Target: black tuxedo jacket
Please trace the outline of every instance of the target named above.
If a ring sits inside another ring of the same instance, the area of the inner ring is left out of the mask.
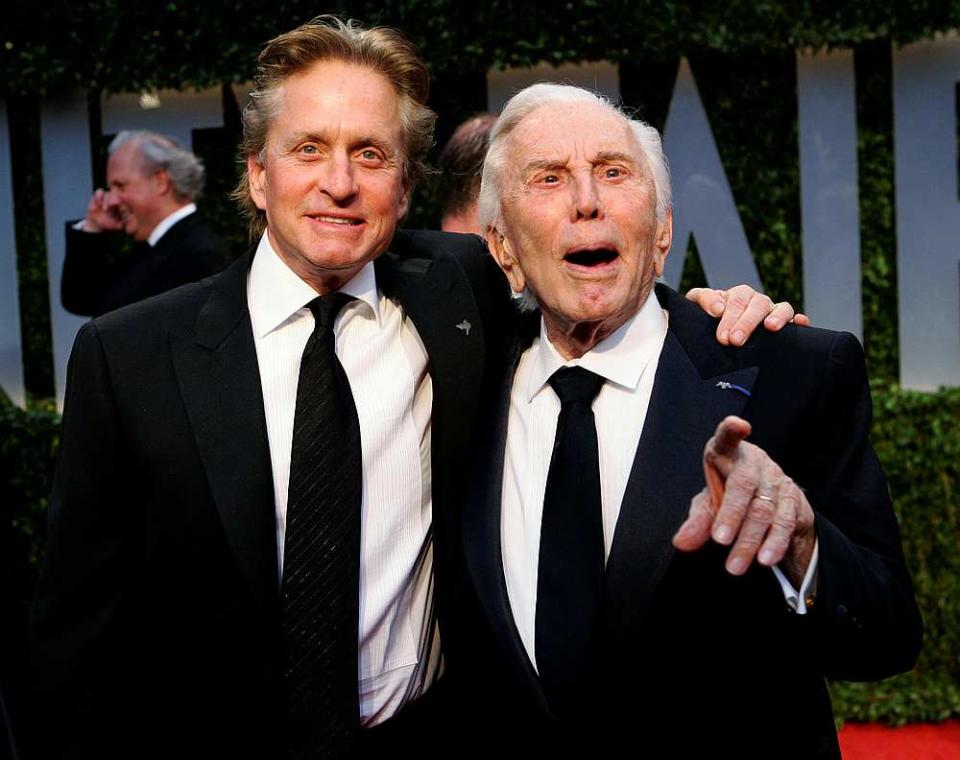
[[[742,350],[721,346],[714,339],[716,322],[666,287],[657,286],[657,295],[669,313],[669,324],[646,418],[608,558],[605,616],[589,681],[583,684],[580,719],[560,725],[553,717],[515,627],[503,575],[500,541],[500,499],[510,391],[517,362],[526,342],[518,335],[507,344],[503,376],[490,384],[484,454],[468,487],[463,517],[465,549],[475,597],[462,599],[460,614],[473,619],[476,696],[475,710],[520,739],[504,744],[494,730],[494,747],[550,751],[558,755],[598,754],[605,745],[635,747],[637,757],[839,757],[825,678],[875,680],[912,667],[920,644],[921,624],[901,550],[899,533],[881,470],[869,445],[870,400],[861,347],[853,335],[789,326],[780,335],[758,331]],[[803,487],[816,513],[820,563],[815,603],[806,617],[790,613],[772,571],[756,566],[739,578],[724,572],[725,549],[713,543],[690,555],[675,551],[670,540],[688,513],[691,498],[704,487],[701,451],[719,422],[731,413],[748,419],[754,428],[751,437]]]
[[[127,254],[120,253],[124,237],[122,233],[109,232],[91,233],[73,229],[74,222],[68,222],[66,228],[66,249],[61,284],[61,300],[64,308],[73,313],[86,316],[99,316],[107,312],[215,274],[224,269],[231,259],[223,242],[206,224],[197,211],[176,222],[151,248],[146,242],[135,243]]]
[[[283,748],[277,724],[279,593],[273,486],[258,366],[246,298],[249,254],[219,275],[97,318],[80,329],[70,362],[60,450],[49,514],[49,542],[32,620],[32,661],[42,709],[40,730],[68,757],[277,757]],[[438,567],[435,600],[444,637],[459,545],[459,520],[450,493],[461,485],[473,428],[488,337],[484,317],[505,287],[490,288],[488,257],[479,237],[398,232],[389,251],[376,260],[378,288],[402,304],[428,350],[433,387],[432,452],[434,559]]]

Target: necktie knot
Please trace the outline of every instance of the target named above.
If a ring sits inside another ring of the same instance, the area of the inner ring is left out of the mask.
[[[558,370],[551,376],[548,382],[560,400],[562,407],[575,403],[590,405],[598,394],[605,381],[603,377],[582,367],[576,366],[574,367],[565,367]]]
[[[353,300],[352,296],[339,292],[334,292],[315,298],[306,305],[313,314],[316,324],[316,329],[332,330],[334,322],[339,312],[349,301]]]

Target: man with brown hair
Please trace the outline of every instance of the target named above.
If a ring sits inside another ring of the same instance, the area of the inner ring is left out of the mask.
[[[483,310],[495,293],[485,278],[481,241],[430,234],[395,234],[432,139],[434,115],[427,107],[428,71],[411,45],[392,29],[369,29],[324,17],[272,40],[260,55],[252,103],[244,115],[247,174],[239,189],[258,247],[223,275],[95,320],[80,331],[71,362],[61,454],[51,505],[50,543],[33,620],[34,655],[41,690],[64,727],[57,738],[82,754],[250,756],[340,756],[356,749],[360,729],[381,725],[427,691],[441,668],[436,615],[445,581],[433,582],[433,557],[449,552],[444,501],[466,453],[484,352]],[[310,396],[336,399],[317,410]],[[327,294],[350,296],[336,304]]]
[[[496,121],[495,114],[485,113],[470,117],[456,128],[438,156],[440,174],[439,181],[441,208],[441,229],[449,232],[483,234],[479,225],[477,200],[480,187],[480,174],[487,149],[490,130]]]
[[[56,751],[77,756],[336,757],[410,745],[429,755],[444,722],[433,717],[427,742],[423,719],[442,703],[432,685],[441,670],[439,643],[460,563],[454,494],[464,478],[484,363],[505,295],[478,238],[396,231],[431,140],[434,116],[426,106],[429,73],[411,45],[392,29],[368,29],[325,16],[271,40],[259,57],[252,103],[244,114],[246,175],[237,191],[259,240],[255,251],[218,276],[94,320],[80,330],[70,363],[61,449],[50,510],[50,542],[33,618],[34,661],[40,690],[58,727]],[[445,646],[451,664],[462,655]]]

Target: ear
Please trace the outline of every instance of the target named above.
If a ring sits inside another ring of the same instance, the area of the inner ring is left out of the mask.
[[[403,219],[403,218],[409,210],[412,190],[411,181],[404,170],[402,182],[401,193],[398,202],[398,219]]]
[[[657,277],[662,277],[665,264],[665,260],[670,250],[672,242],[672,209],[667,209],[663,222],[657,222],[657,227],[655,232],[653,252],[655,271]]]
[[[247,155],[247,170],[248,184],[251,196],[258,209],[266,211],[266,177],[265,168],[258,156],[252,155]]]
[[[495,226],[489,226],[485,232],[484,236],[491,254],[507,278],[513,291],[520,293],[525,289],[526,282],[524,273],[511,243]]]
[[[155,190],[158,195],[166,195],[172,193],[172,184],[166,171],[155,171],[151,177]]]

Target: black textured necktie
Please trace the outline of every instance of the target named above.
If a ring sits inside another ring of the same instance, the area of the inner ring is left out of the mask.
[[[358,683],[358,618],[362,475],[359,422],[347,377],[335,353],[334,319],[350,296],[335,293],[313,299],[308,305],[315,318],[315,327],[302,354],[297,392],[285,534],[282,586],[284,650],[284,683],[287,695],[285,740],[290,758],[340,757],[350,752],[359,731]]]
[[[581,367],[559,369],[548,381],[562,403],[547,480],[542,517],[537,594],[535,655],[542,684],[553,709],[560,716],[566,715],[575,701],[576,689],[586,666],[602,603],[604,583],[604,547],[597,435],[592,403],[604,382],[603,378]]]

